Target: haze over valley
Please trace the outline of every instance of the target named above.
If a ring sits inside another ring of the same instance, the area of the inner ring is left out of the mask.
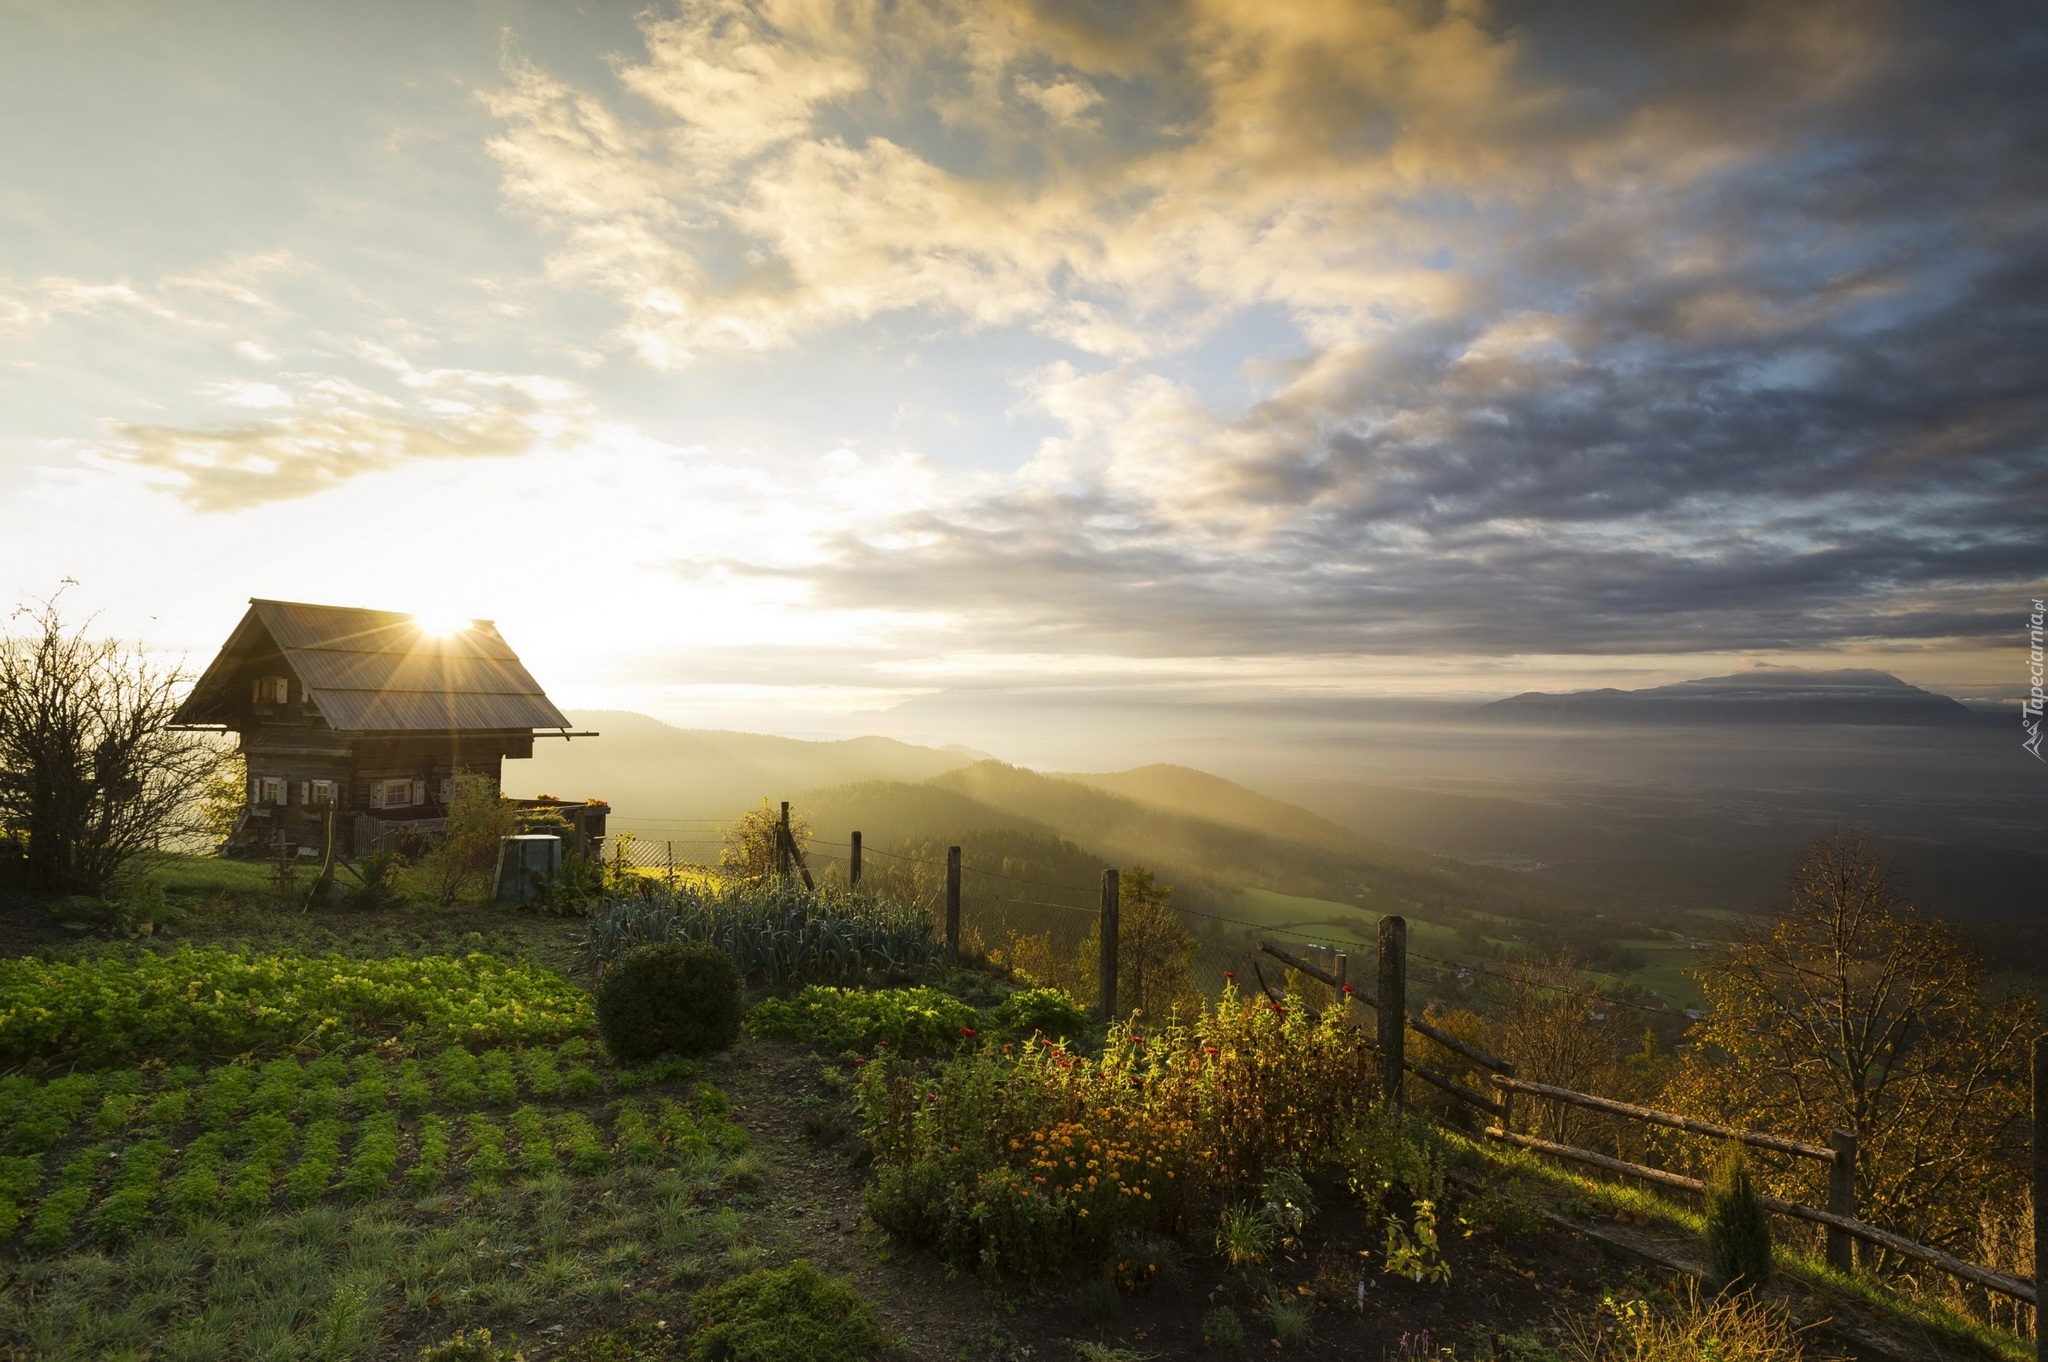
[[[1036,770],[1004,764],[1001,753],[875,737],[821,741],[674,727],[628,711],[577,711],[573,721],[605,736],[538,746],[534,760],[507,767],[515,792],[608,797],[615,825],[656,846],[680,843],[679,859],[703,859],[726,821],[767,799],[789,799],[819,837],[838,844],[856,827],[873,847],[962,845],[1019,854],[1004,838],[1039,839],[1034,855],[1060,864],[1082,894],[1101,865],[1144,863],[1162,872],[1189,907],[1242,920],[1250,892],[1318,901],[1284,918],[1306,939],[1393,910],[1505,944],[1541,939],[1584,955],[1653,927],[1674,937],[1713,936],[1715,919],[1766,912],[1782,899],[1787,870],[1814,840],[1848,825],[1871,829],[1922,907],[1958,919],[2010,964],[2048,966],[2037,924],[2048,872],[2039,834],[2048,817],[2040,782],[2014,760],[2011,722],[1869,673],[1771,675],[1766,695],[1796,694],[1810,715],[1731,721],[1718,709],[1734,678],[1648,691],[1649,719],[1628,715],[1634,697],[1608,690],[1554,705],[1419,703],[1238,726],[1225,740],[1186,742],[1196,760],[1151,762],[1115,771]],[[1671,690],[1707,708],[1697,718],[1672,705]],[[1667,967],[1654,975],[1676,996],[1688,992]]]

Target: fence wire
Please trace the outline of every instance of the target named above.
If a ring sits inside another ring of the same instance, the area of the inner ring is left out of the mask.
[[[1085,999],[1095,997],[1098,971],[1092,943],[1098,933],[1101,887],[1006,873],[961,860],[960,928],[963,953],[1056,982]],[[1369,944],[1340,941],[1287,925],[1275,925],[1174,905],[1190,944],[1185,976],[1197,992],[1214,999],[1232,982],[1242,991],[1306,987],[1313,995],[1320,987],[1258,949],[1267,940],[1368,992],[1377,973],[1377,951]],[[672,883],[716,874],[731,820],[637,820],[614,835],[606,855],[612,866]],[[946,862],[868,844],[863,847],[862,883],[876,892],[918,906],[930,915],[936,934],[945,932]],[[1561,992],[1554,984],[1480,963],[1451,960],[1411,949],[1406,952],[1411,990],[1450,1001],[1501,983]],[[813,836],[804,848],[804,861],[817,885],[847,885],[852,879],[851,842]],[[1623,997],[1597,994],[1591,1002],[1666,1017],[1669,1011]]]

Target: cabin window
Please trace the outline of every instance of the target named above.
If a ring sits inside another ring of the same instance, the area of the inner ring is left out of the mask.
[[[253,702],[257,704],[286,704],[289,700],[289,678],[281,676],[257,677],[254,682]]]
[[[378,806],[388,808],[410,806],[414,801],[412,795],[414,783],[408,779],[377,781],[373,788],[378,797]]]
[[[314,780],[310,786],[310,803],[317,805],[333,805],[337,803],[337,783],[329,780]]]
[[[287,781],[281,777],[260,777],[257,781],[257,802],[261,804],[281,806],[287,803]]]

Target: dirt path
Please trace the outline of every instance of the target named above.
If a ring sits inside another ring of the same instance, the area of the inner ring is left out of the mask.
[[[865,1220],[860,1174],[850,1168],[840,1146],[804,1139],[805,1122],[845,1113],[846,1097],[826,1081],[819,1060],[800,1047],[748,1039],[710,1076],[726,1089],[766,1164],[765,1205],[752,1213],[759,1242],[782,1256],[803,1256],[853,1281],[902,1340],[904,1357],[921,1359],[1070,1359],[1078,1339],[1121,1347],[1158,1359],[1216,1356],[1203,1340],[1203,1317],[1218,1303],[1239,1308],[1250,1336],[1236,1355],[1267,1353],[1274,1347],[1258,1317],[1263,1302],[1278,1298],[1319,1304],[1311,1336],[1288,1351],[1295,1356],[1378,1361],[1408,1333],[1429,1329],[1442,1342],[1466,1343],[1474,1332],[1505,1334],[1550,1325],[1561,1307],[1592,1308],[1619,1272],[1600,1246],[1551,1224],[1508,1243],[1453,1240],[1446,1251],[1455,1263],[1455,1288],[1419,1286],[1358,1267],[1377,1232],[1334,1185],[1311,1251],[1275,1259],[1273,1281],[1249,1293],[1206,1254],[1190,1254],[1168,1280],[1136,1298],[1091,1299],[1086,1283],[1058,1283],[997,1298],[973,1279],[948,1273],[928,1256],[894,1245]]]
[[[949,1274],[928,1257],[899,1248],[866,1221],[860,1176],[848,1167],[844,1142],[825,1147],[802,1137],[806,1117],[844,1109],[845,1099],[825,1084],[818,1060],[802,1047],[751,1039],[742,1042],[728,1063],[713,1066],[710,1077],[726,1090],[767,1167],[763,1185],[768,1204],[753,1213],[758,1241],[781,1256],[802,1257],[853,1282],[902,1342],[902,1357],[934,1362],[1001,1356],[1001,1344],[991,1344],[992,1313],[984,1290],[974,1281]]]

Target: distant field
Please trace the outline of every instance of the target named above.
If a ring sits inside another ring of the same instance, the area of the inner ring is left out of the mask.
[[[1369,947],[1376,945],[1379,913],[1336,901],[1283,894],[1263,889],[1244,890],[1236,909],[1237,916],[1245,922],[1313,939]],[[1458,934],[1450,928],[1407,915],[1411,948],[1431,955],[1447,955],[1460,945]]]
[[[1654,991],[1676,1009],[1697,1006],[1700,1001],[1700,993],[1696,982],[1687,972],[1697,965],[1697,953],[1682,949],[1641,952],[1649,962],[1643,969],[1634,971],[1625,976],[1628,981]]]
[[[1368,949],[1376,944],[1379,913],[1331,900],[1283,894],[1261,888],[1243,891],[1234,911],[1238,920],[1300,938]],[[1663,939],[1644,938],[1623,942],[1643,955],[1647,965],[1622,977],[1659,995],[1676,1011],[1699,1004],[1698,984],[1686,972],[1696,965],[1697,953]],[[1457,960],[1470,957],[1461,938],[1452,928],[1407,914],[1411,949],[1417,954]]]

